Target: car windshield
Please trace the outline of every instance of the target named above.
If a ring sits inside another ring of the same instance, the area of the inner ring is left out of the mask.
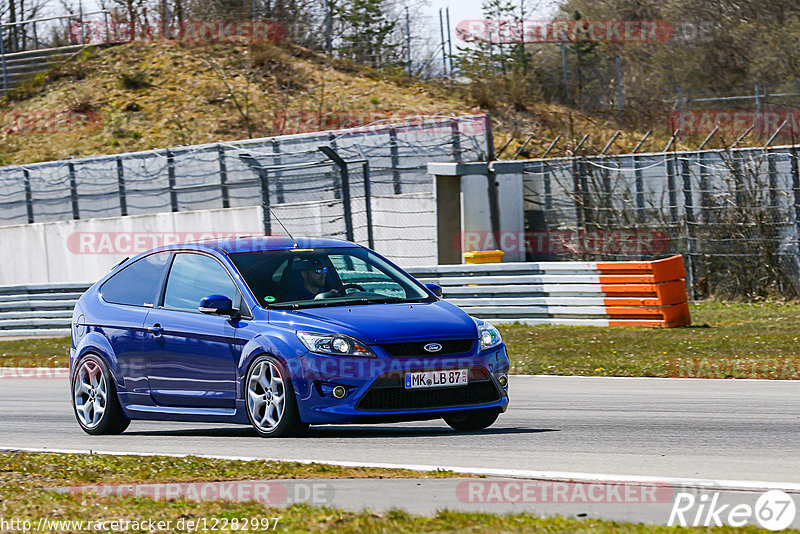
[[[424,291],[415,280],[368,249],[357,247],[347,248],[299,249],[237,253],[230,256],[261,306],[276,308],[301,308],[361,304],[382,304],[396,302],[418,302],[435,299]]]

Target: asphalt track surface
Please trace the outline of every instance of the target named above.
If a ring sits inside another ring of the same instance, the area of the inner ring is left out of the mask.
[[[554,377],[510,377],[511,406],[492,428],[482,432],[456,433],[440,421],[370,426],[315,426],[307,437],[286,439],[262,439],[245,426],[189,423],[134,422],[122,436],[92,437],[78,429],[69,402],[68,385],[65,379],[16,378],[0,377],[0,448],[209,455],[379,465],[386,464],[456,468],[461,471],[542,479],[604,481],[649,480],[694,488],[741,490],[752,500],[764,489],[781,488],[793,493],[800,508],[800,444],[797,438],[800,425],[800,382],[777,381]],[[545,512],[640,521],[666,522],[669,502],[657,507],[617,505],[581,510],[553,505]],[[335,492],[356,508],[359,500],[378,508],[410,501],[395,494],[391,500],[365,496],[378,492],[352,486]],[[428,496],[416,507],[409,503],[410,511],[427,512],[436,500]],[[424,483],[416,491],[421,496],[437,490],[432,483]],[[736,501],[738,492],[728,490],[722,498]],[[444,492],[453,501],[452,483],[436,482],[450,488]]]

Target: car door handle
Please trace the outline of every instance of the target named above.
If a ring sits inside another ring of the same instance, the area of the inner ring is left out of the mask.
[[[159,337],[163,333],[163,329],[160,324],[157,323],[150,327],[146,330],[153,335],[155,337]]]

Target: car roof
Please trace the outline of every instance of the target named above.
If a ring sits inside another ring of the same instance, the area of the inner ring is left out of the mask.
[[[250,236],[246,237],[239,237],[221,238],[163,246],[156,250],[213,250],[227,254],[298,249],[332,248],[356,247],[360,245],[347,241],[333,238],[313,238],[301,237],[294,240],[290,238],[281,236]]]

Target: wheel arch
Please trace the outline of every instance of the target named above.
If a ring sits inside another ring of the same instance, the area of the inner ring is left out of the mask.
[[[70,387],[72,387],[74,380],[74,374],[77,368],[78,363],[86,356],[90,354],[95,356],[102,360],[111,376],[117,391],[124,391],[124,381],[119,362],[111,345],[105,337],[95,332],[89,332],[81,341],[76,349],[75,357],[70,367]]]
[[[295,362],[299,361],[287,342],[279,337],[258,335],[246,343],[242,350],[237,369],[238,382],[237,391],[237,398],[244,399],[246,386],[245,381],[247,373],[255,359],[263,355],[270,356],[278,360],[286,370],[293,390],[296,396],[300,393],[297,388],[297,383],[301,381],[296,379],[295,373],[303,371]],[[287,358],[287,354],[293,355]]]

